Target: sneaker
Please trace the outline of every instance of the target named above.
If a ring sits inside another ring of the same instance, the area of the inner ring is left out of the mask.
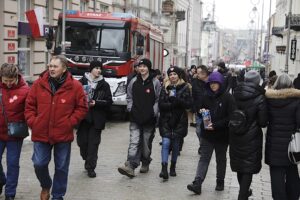
[[[217,182],[216,180],[217,184],[215,188],[216,191],[223,191],[224,189],[224,180],[217,180]]]
[[[91,178],[95,178],[96,176],[96,172],[93,170],[88,170],[88,176]]]
[[[135,177],[134,170],[134,169],[129,166],[123,166],[118,168],[119,173],[122,173],[120,174],[125,175],[129,177],[130,178],[131,178]]]
[[[193,183],[188,185],[187,184],[187,189],[190,191],[194,192],[195,194],[200,195],[201,193],[201,188],[202,186],[200,182],[198,181],[193,181]]]
[[[49,189],[47,188],[42,188],[42,190],[40,196],[40,200],[49,200],[50,198],[50,187]]]
[[[149,164],[142,164],[141,168],[140,169],[140,173],[147,173],[149,170]]]

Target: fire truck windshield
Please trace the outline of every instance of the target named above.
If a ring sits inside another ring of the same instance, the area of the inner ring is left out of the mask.
[[[128,35],[129,30],[124,28],[93,26],[84,23],[77,23],[75,27],[74,25],[71,26],[67,24],[65,31],[66,45],[66,52],[82,54],[96,55],[117,56],[119,52],[127,52],[129,48]],[[58,44],[61,44],[61,36],[58,42]],[[58,30],[59,33],[62,30]]]

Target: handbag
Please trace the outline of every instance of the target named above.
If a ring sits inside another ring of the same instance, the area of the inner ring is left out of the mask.
[[[292,134],[290,144],[289,142],[288,151],[288,156],[290,161],[295,164],[299,164],[300,162],[300,130],[299,130],[294,134]]]
[[[24,122],[8,122],[7,116],[5,112],[5,110],[2,99],[2,91],[1,89],[0,96],[0,102],[2,107],[2,111],[5,121],[7,125],[8,131],[8,136],[15,137],[24,137],[22,138],[29,136],[28,127],[26,123]]]

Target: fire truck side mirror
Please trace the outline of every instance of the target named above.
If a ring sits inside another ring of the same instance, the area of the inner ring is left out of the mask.
[[[143,47],[144,45],[144,36],[140,35],[138,35],[137,40],[137,46]]]
[[[54,37],[54,34],[53,27],[48,27],[48,30],[46,34],[45,33],[46,41],[46,46],[48,50],[51,49],[52,49]]]
[[[169,51],[166,49],[164,49],[163,52],[163,56],[165,57],[169,55]]]

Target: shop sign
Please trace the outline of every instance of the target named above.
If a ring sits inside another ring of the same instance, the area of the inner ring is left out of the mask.
[[[297,39],[293,39],[292,41],[291,39],[291,48],[290,59],[294,61],[295,61],[296,57],[297,42]]]

